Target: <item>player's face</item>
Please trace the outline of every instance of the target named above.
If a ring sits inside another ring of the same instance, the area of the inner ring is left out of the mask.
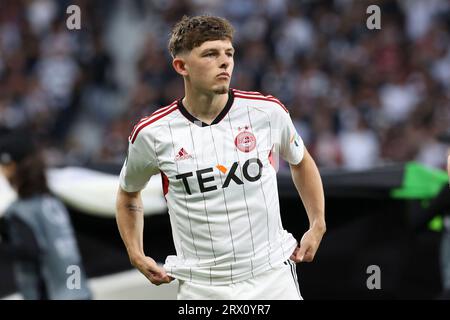
[[[228,92],[234,65],[234,48],[229,40],[216,40],[214,41],[208,41],[193,49],[186,57],[186,68],[187,76],[192,84],[200,90],[211,91],[217,94],[223,94]]]

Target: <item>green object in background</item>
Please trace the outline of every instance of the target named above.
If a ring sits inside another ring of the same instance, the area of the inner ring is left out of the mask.
[[[416,162],[410,162],[405,165],[403,182],[401,187],[391,190],[391,196],[394,198],[399,199],[422,200],[422,205],[423,205],[439,193],[444,185],[448,184],[449,178],[446,171],[430,168]],[[433,218],[427,225],[430,230],[438,232],[442,230],[443,226],[443,217],[439,215]]]
[[[440,215],[436,216],[428,223],[428,228],[433,231],[438,232],[439,232],[443,229],[444,225],[442,216]]]
[[[440,191],[444,185],[448,183],[449,178],[446,172],[442,170],[430,168],[416,162],[410,162],[405,165],[402,187],[391,190],[391,197],[398,199],[410,199],[421,200],[434,198]]]

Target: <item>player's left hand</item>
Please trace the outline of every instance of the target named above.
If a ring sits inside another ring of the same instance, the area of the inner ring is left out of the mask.
[[[290,258],[292,260],[297,263],[302,262],[311,262],[314,258],[319,246],[323,236],[325,232],[325,230],[321,228],[310,228],[302,237],[299,246],[296,247]]]

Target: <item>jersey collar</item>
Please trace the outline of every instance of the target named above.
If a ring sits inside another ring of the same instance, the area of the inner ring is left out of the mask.
[[[234,101],[234,96],[232,90],[229,90],[228,96],[228,100],[225,106],[215,119],[212,121],[211,125],[213,125],[219,123],[225,116],[229,111]],[[184,116],[190,121],[195,124],[201,127],[209,126],[209,124],[203,122],[192,115],[187,111],[182,102],[182,99],[178,99],[178,108],[183,115]]]

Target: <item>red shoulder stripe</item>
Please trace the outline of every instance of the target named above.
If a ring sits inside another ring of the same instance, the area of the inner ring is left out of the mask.
[[[238,98],[258,100],[268,101],[273,102],[279,105],[283,108],[286,113],[289,113],[288,109],[277,99],[275,98],[270,98],[266,96],[257,96],[245,95],[237,92],[233,95]]]
[[[129,137],[129,139],[133,136],[136,129],[140,124],[147,120],[151,117],[158,114],[163,112],[167,110],[171,107],[177,103],[177,101],[174,101],[173,103],[167,106],[160,108],[152,113],[150,116],[143,117],[143,118],[139,120],[139,122],[135,125],[134,126],[132,131]]]
[[[140,131],[149,125],[164,117],[169,114],[178,109],[178,107],[179,106],[175,105],[174,106],[168,109],[161,113],[155,115],[151,117],[146,121],[140,124],[136,129],[130,141],[132,143],[134,143]]]
[[[157,110],[150,115],[150,117],[154,115],[156,115],[163,112],[173,106],[179,102],[177,101],[172,102],[169,106],[163,107]]]
[[[250,95],[252,95],[265,96],[261,93],[256,91],[246,91],[234,89],[232,89],[234,92],[239,93]]]
[[[284,105],[279,99],[271,95],[266,96],[271,99],[273,99]]]

